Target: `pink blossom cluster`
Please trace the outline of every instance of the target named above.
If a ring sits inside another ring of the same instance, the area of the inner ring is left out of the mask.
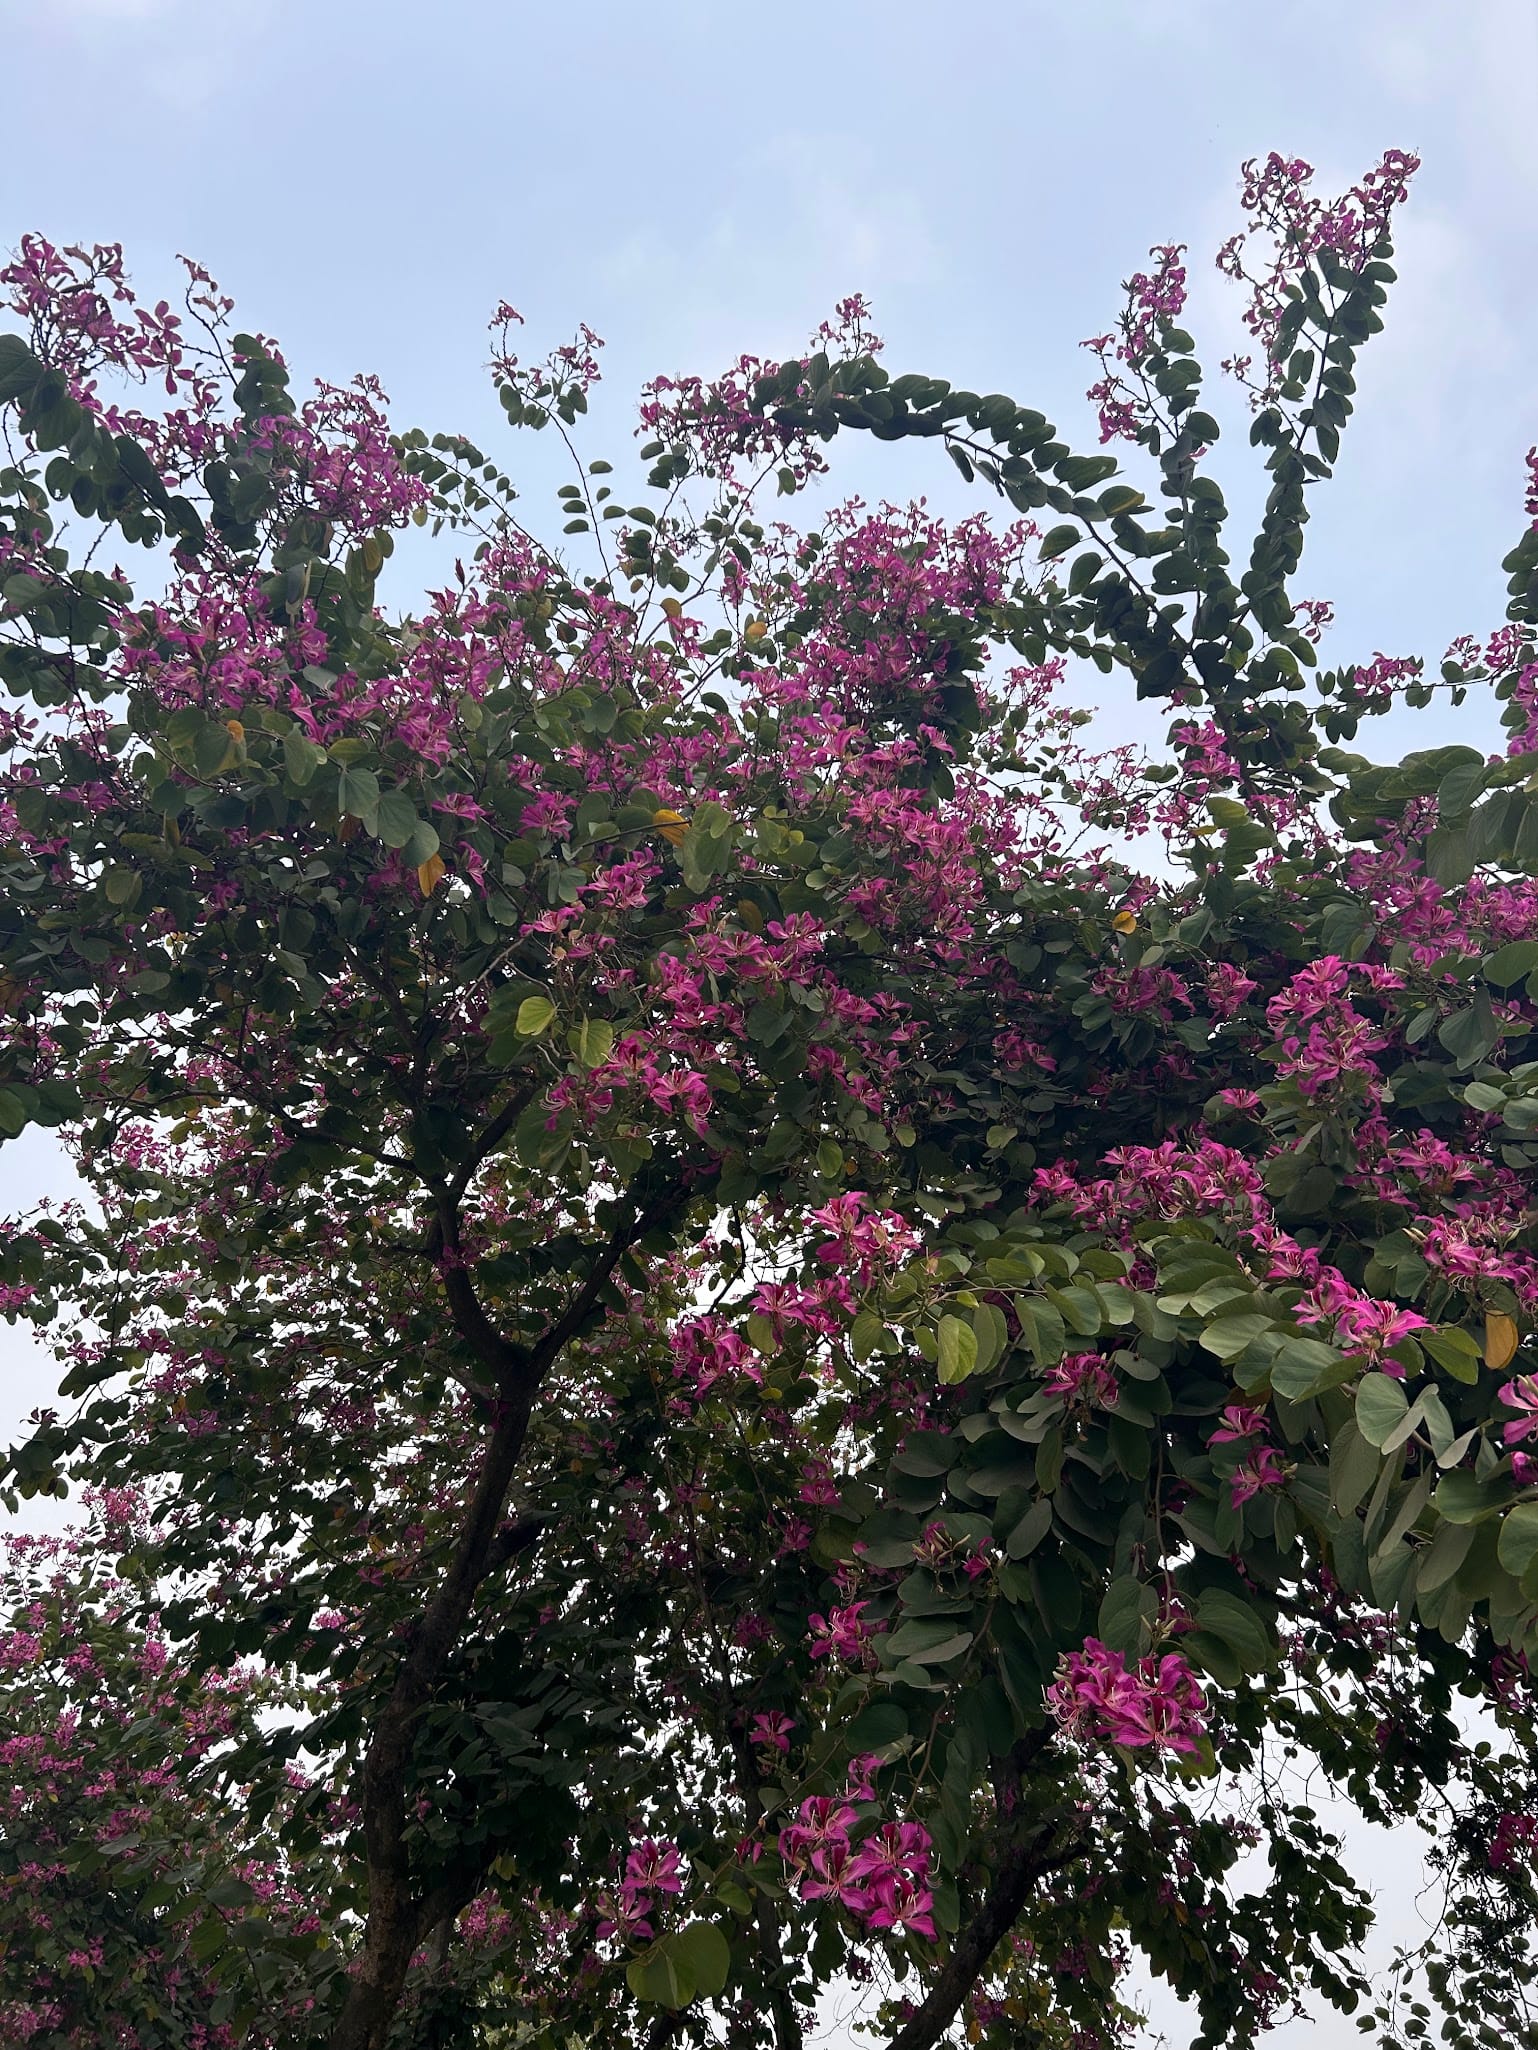
[[[1108,1409],[1114,1406],[1118,1393],[1117,1375],[1110,1361],[1097,1352],[1068,1353],[1052,1368],[1043,1385],[1044,1392],[1063,1396],[1070,1404],[1086,1409]]]
[[[1325,956],[1297,971],[1288,988],[1274,997],[1267,1006],[1267,1019],[1278,1039],[1278,1077],[1292,1080],[1306,1097],[1333,1094],[1344,1086],[1374,1102],[1381,1089],[1381,1073],[1371,1057],[1389,1047],[1390,1039],[1375,1023],[1355,1009],[1350,998],[1352,975],[1371,980],[1371,973],[1336,956]]]
[[[857,1842],[853,1833],[861,1826],[857,1809],[848,1802],[829,1796],[811,1796],[801,1802],[796,1821],[780,1832],[779,1852],[803,1899],[834,1899],[867,1928],[934,1938],[933,1899],[929,1884],[932,1840],[921,1823],[883,1822]]]
[[[1345,194],[1330,202],[1310,194],[1313,167],[1300,158],[1287,159],[1278,153],[1245,162],[1242,207],[1254,217],[1254,226],[1230,237],[1217,256],[1219,270],[1251,287],[1244,322],[1266,353],[1267,374],[1256,394],[1257,403],[1271,396],[1275,386],[1277,332],[1281,318],[1315,252],[1328,250],[1358,273],[1387,229],[1392,209],[1405,199],[1420,158],[1401,150],[1391,150]],[[1256,269],[1251,270],[1249,244],[1258,230],[1267,246]],[[1248,359],[1236,359],[1231,366],[1242,377],[1248,368]]]
[[[1244,1153],[1204,1137],[1186,1145],[1170,1138],[1155,1146],[1116,1148],[1103,1155],[1103,1164],[1115,1171],[1110,1177],[1084,1178],[1065,1161],[1033,1172],[1032,1191],[1038,1203],[1065,1203],[1080,1222],[1117,1232],[1147,1216],[1227,1217],[1243,1223],[1269,1216],[1261,1176]]]
[[[782,424],[756,403],[760,387],[787,366],[746,354],[709,385],[698,376],[656,377],[644,387],[640,415],[643,428],[672,444],[687,448],[704,474],[735,484],[734,459],[745,457],[767,467],[782,465],[799,484],[827,468],[812,432],[798,424]],[[800,368],[815,363],[819,351],[836,361],[878,354],[883,344],[868,328],[869,309],[862,297],[854,295],[838,303],[835,321],[822,323]],[[803,377],[782,395],[781,405],[810,396],[811,388]]]
[[[826,1615],[816,1612],[809,1616],[808,1638],[812,1657],[858,1668],[870,1668],[876,1663],[872,1640],[887,1629],[885,1623],[867,1621],[864,1612],[870,1604],[865,1600],[857,1600],[844,1605],[831,1607]]]
[[[1103,1743],[1189,1755],[1197,1752],[1205,1733],[1205,1701],[1200,1686],[1185,1659],[1176,1651],[1145,1658],[1129,1669],[1126,1656],[1091,1637],[1079,1652],[1066,1655],[1045,1700],[1062,1731],[1079,1743]]]
[[[1080,345],[1094,352],[1103,373],[1086,395],[1097,408],[1102,444],[1115,439],[1139,440],[1156,418],[1156,403],[1145,378],[1131,384],[1117,365],[1124,365],[1136,375],[1183,311],[1187,292],[1187,271],[1182,261],[1184,245],[1156,245],[1149,253],[1156,260],[1152,272],[1137,271],[1125,285],[1125,303],[1116,332],[1089,338]]]
[[[629,1852],[621,1881],[613,1894],[600,1896],[596,1934],[600,1939],[613,1936],[627,1942],[649,1942],[655,1933],[652,1919],[658,1911],[659,1897],[680,1895],[683,1884],[678,1847],[646,1836]]]
[[[810,1222],[827,1230],[831,1235],[815,1247],[816,1258],[828,1265],[836,1265],[853,1275],[859,1287],[868,1288],[877,1277],[888,1274],[917,1250],[920,1242],[914,1230],[898,1214],[878,1209],[867,1194],[850,1190],[810,1214]]]

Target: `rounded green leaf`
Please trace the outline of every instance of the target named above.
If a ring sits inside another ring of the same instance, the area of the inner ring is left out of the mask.
[[[666,1941],[667,1948],[693,1981],[696,1991],[709,1997],[719,1995],[726,1986],[730,1971],[730,1948],[724,1935],[714,1924],[701,1921],[690,1924]]]
[[[1399,1381],[1382,1374],[1373,1374],[1364,1378],[1358,1390],[1356,1404],[1357,1423],[1362,1436],[1370,1445],[1381,1448],[1405,1418],[1409,1407],[1403,1386]]]
[[[546,1030],[556,1015],[556,1007],[547,997],[535,995],[522,1000],[516,1015],[515,1028],[520,1035],[527,1037],[538,1036]]]

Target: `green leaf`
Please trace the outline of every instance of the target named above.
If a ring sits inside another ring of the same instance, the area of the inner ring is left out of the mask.
[[[547,997],[535,995],[522,1000],[516,1015],[515,1030],[524,1037],[534,1037],[544,1033],[556,1015],[556,1007]]]
[[[1053,1366],[1063,1355],[1066,1333],[1062,1317],[1052,1305],[1037,1297],[1018,1296],[1013,1301],[1026,1343],[1034,1358],[1042,1365]]]
[[[1003,1354],[1008,1342],[1008,1326],[1002,1313],[994,1304],[982,1302],[971,1313],[971,1325],[976,1341],[976,1354],[973,1371],[985,1373],[995,1366]]]
[[[1236,1316],[1217,1319],[1202,1330],[1198,1342],[1203,1349],[1224,1360],[1232,1359],[1243,1353],[1254,1340],[1274,1328],[1274,1321],[1270,1316],[1257,1312],[1247,1312]]]
[[[292,731],[284,735],[283,744],[286,771],[291,781],[298,787],[306,787],[326,757],[324,749],[300,732]]]
[[[1301,1401],[1351,1377],[1356,1370],[1336,1349],[1319,1340],[1305,1337],[1287,1339],[1271,1363],[1270,1380],[1273,1392],[1290,1400]]]
[[[1459,1327],[1443,1326],[1416,1331],[1416,1339],[1421,1348],[1454,1379],[1471,1386],[1477,1383],[1481,1366],[1482,1352],[1478,1341]]]
[[[358,817],[369,831],[373,830],[380,799],[380,791],[377,779],[371,771],[348,765],[340,769],[338,785],[338,807],[342,815]]]
[[[1041,560],[1049,560],[1060,556],[1081,539],[1081,529],[1075,524],[1062,524],[1051,529],[1042,540],[1039,552]]]
[[[869,1704],[861,1710],[843,1732],[843,1742],[851,1753],[882,1750],[904,1741],[911,1734],[906,1712],[894,1702],[884,1701]]]
[[[970,1325],[954,1315],[941,1316],[937,1330],[939,1378],[944,1385],[964,1382],[976,1368],[978,1359],[978,1337]]]
[[[730,1949],[724,1934],[713,1924],[698,1920],[664,1941],[692,1979],[697,1993],[710,1997],[719,1995],[727,1984],[730,1972]]]
[[[411,798],[402,790],[392,789],[382,794],[377,803],[375,833],[384,845],[394,850],[404,849],[422,822]]]
[[[1538,1555],[1538,1502],[1524,1502],[1512,1507],[1501,1522],[1497,1553],[1500,1564],[1517,1579],[1521,1580]]]
[[[687,2006],[695,1995],[696,1987],[684,1961],[673,1953],[665,1939],[627,1965],[626,1980],[632,1994],[639,2000],[677,2011]]]
[[[1123,1576],[1112,1581],[1100,1605],[1095,1634],[1111,1649],[1131,1658],[1139,1656],[1144,1647],[1144,1624],[1154,1619],[1158,1612],[1158,1600],[1153,1591],[1133,1576]]]
[[[1498,1487],[1482,1482],[1470,1471],[1460,1469],[1446,1473],[1436,1488],[1433,1505],[1441,1517],[1448,1523],[1469,1524],[1484,1521],[1499,1510],[1504,1492]]]
[[[943,1664],[959,1656],[970,1647],[973,1640],[971,1630],[958,1631],[953,1617],[916,1617],[902,1624],[884,1642],[894,1658],[915,1660],[924,1664]]]
[[[1471,1525],[1455,1523],[1444,1518],[1431,1545],[1422,1552],[1417,1570],[1417,1591],[1422,1594],[1430,1593],[1441,1587],[1457,1573],[1473,1544],[1476,1533]]]
[[[581,1064],[589,1070],[596,1069],[607,1060],[614,1044],[615,1032],[613,1025],[604,1019],[586,1019],[570,1029],[567,1035],[568,1046]],[[521,1022],[523,1011],[521,1006],[519,1030],[524,1030]]]
[[[1483,960],[1482,971],[1485,980],[1498,987],[1504,988],[1522,980],[1538,967],[1538,941],[1517,941],[1502,947]]]
[[[1454,1013],[1441,1024],[1436,1037],[1462,1068],[1473,1068],[1494,1048],[1499,1036],[1487,993],[1476,986],[1474,1001],[1470,1006]]]
[[[0,337],[0,404],[23,398],[33,390],[44,371],[44,365],[33,353],[21,336],[3,333]]]
[[[1276,1651],[1270,1631],[1252,1607],[1235,1595],[1220,1589],[1204,1592],[1196,1604],[1195,1619],[1198,1629],[1218,1638],[1232,1651],[1244,1670],[1258,1672],[1272,1663]]]
[[[1052,1523],[1052,1510],[1050,1501],[1043,1497],[1033,1502],[1008,1535],[1005,1542],[1006,1555],[1012,1560],[1023,1560],[1033,1551],[1050,1530]]]
[[[1357,1424],[1363,1438],[1368,1444],[1381,1449],[1407,1415],[1409,1405],[1402,1383],[1384,1374],[1373,1374],[1364,1378],[1357,1392],[1356,1405]]]

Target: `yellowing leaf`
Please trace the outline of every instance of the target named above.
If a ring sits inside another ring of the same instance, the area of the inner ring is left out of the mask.
[[[670,620],[677,620],[682,615],[682,605],[676,597],[668,596],[661,601],[661,609]]]
[[[1115,914],[1112,920],[1113,929],[1120,934],[1129,934],[1135,931],[1137,922],[1135,914],[1129,910],[1122,909]]]
[[[417,878],[423,897],[428,896],[446,873],[446,865],[441,856],[435,852],[417,868]]]
[[[677,846],[682,844],[688,829],[687,823],[681,815],[671,809],[659,808],[653,814],[652,823],[671,844]]]
[[[1485,1319],[1484,1359],[1487,1366],[1498,1371],[1508,1366],[1515,1355],[1518,1345],[1518,1328],[1511,1316],[1498,1312],[1490,1312]]]
[[[245,739],[245,731],[242,723],[238,720],[231,718],[224,722],[227,730],[238,745],[243,744]]]
[[[764,638],[768,631],[767,621],[756,620],[749,623],[745,630],[745,638],[752,644]]]
[[[544,1032],[556,1015],[556,1007],[547,997],[535,995],[522,1000],[516,1015],[515,1029],[521,1036],[536,1037]]]

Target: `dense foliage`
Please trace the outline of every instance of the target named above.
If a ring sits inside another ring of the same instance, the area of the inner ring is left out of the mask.
[[[0,2041],[55,2046],[798,2045],[820,1998],[857,1989],[891,2050],[960,2041],[1089,2050],[1124,2036],[1130,1951],[1192,1999],[1202,2043],[1244,2045],[1310,1987],[1395,2044],[1426,2033],[1425,1981],[1454,2044],[1531,2041],[1538,1620],[1538,1234],[1530,1201],[1538,1077],[1538,528],[1512,552],[1508,620],[1429,671],[1407,658],[1320,669],[1328,607],[1291,597],[1311,489],[1329,474],[1391,279],[1389,222],[1415,164],[1395,153],[1334,204],[1280,157],[1246,168],[1247,227],[1219,259],[1246,291],[1253,432],[1270,490],[1245,568],[1233,570],[1177,247],[1158,249],[1095,352],[1102,452],[1077,455],[1028,407],[885,371],[857,300],[797,359],[647,389],[643,486],[577,454],[597,338],[522,365],[501,308],[493,370],[509,423],[567,444],[563,541],[536,539],[504,470],[461,438],[393,432],[370,380],[297,399],[281,356],[193,266],[183,313],[135,299],[117,252],[26,240],[0,277],[23,332],[0,336],[0,879],[0,1129],[59,1129],[91,1198],[11,1220],[0,1239],[0,1305],[57,1347],[62,1396],[9,1459],[11,1499],[84,1483],[73,1535],[10,1542],[0,1748]],[[1437,1935],[1374,1997],[1357,1963],[1370,1902],[1309,1800],[1310,1776],[1378,1822],[1421,1822],[1447,1892]],[[1010,508],[1005,525],[825,498],[826,449],[841,431],[932,441]],[[1504,705],[1505,747],[1436,746],[1384,767],[1350,748],[1372,713],[1478,685]],[[1104,701],[1168,708],[1168,746],[1091,752],[1064,685],[1091,663]],[[414,524],[460,537],[441,587],[400,615],[379,600],[395,535]],[[763,491],[823,507],[816,525],[779,523]],[[113,560],[140,546],[148,597]]]

